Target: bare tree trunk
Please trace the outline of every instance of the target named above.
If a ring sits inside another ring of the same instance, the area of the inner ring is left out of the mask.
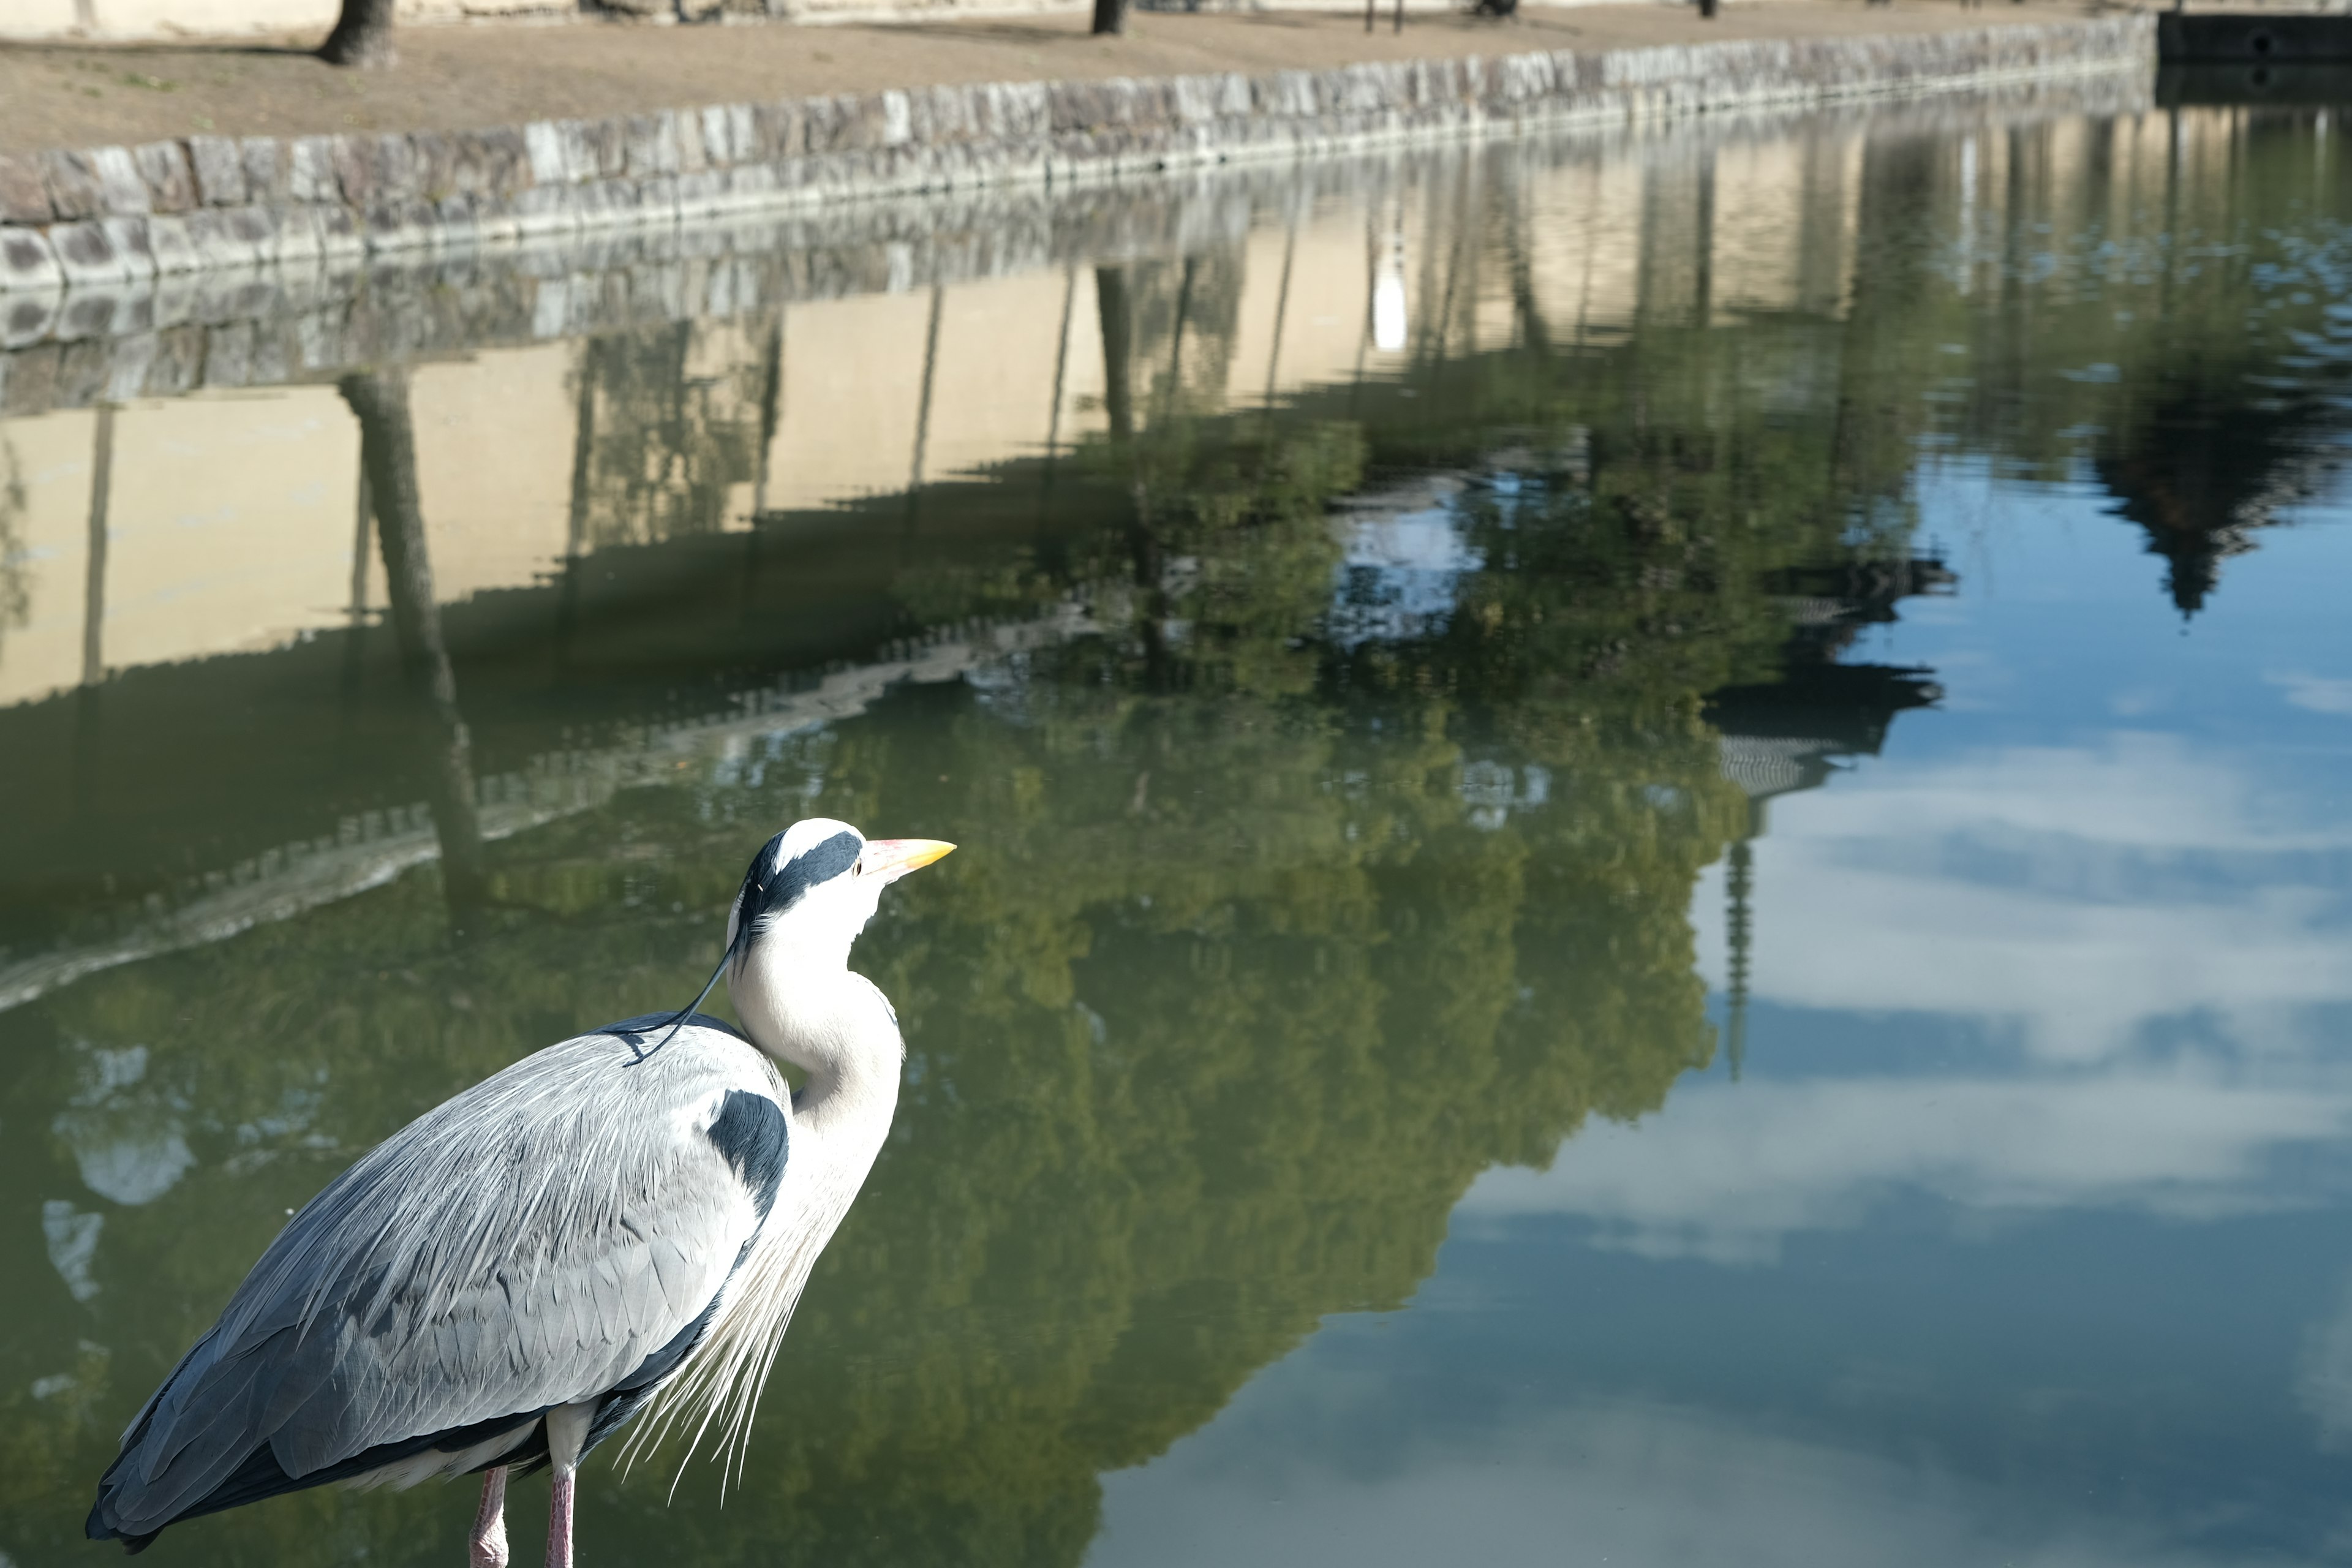
[[[1094,0],[1091,32],[1095,35],[1123,34],[1126,20],[1127,0]]]
[[[457,704],[453,670],[438,616],[422,516],[406,374],[401,369],[348,374],[338,385],[362,428],[362,456],[386,573],[390,616],[405,673],[418,705],[422,742],[430,754],[427,802],[439,842],[445,894],[456,929],[466,931],[487,900],[488,885],[468,731]]]
[[[331,64],[360,68],[389,68],[398,62],[394,38],[394,0],[341,0],[339,20],[320,50],[320,58]]]

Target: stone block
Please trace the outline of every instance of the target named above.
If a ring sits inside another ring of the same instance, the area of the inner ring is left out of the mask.
[[[688,109],[672,112],[669,117],[672,122],[677,172],[684,174],[698,172],[711,166],[711,160],[704,139],[702,117],[698,110]]]
[[[17,226],[0,226],[0,290],[50,289],[62,286],[66,277],[47,237],[38,229]]]
[[[101,395],[106,402],[120,405],[146,395],[151,368],[157,358],[159,344],[153,327],[153,297],[150,290],[117,323],[124,334],[112,342],[106,384]]]
[[[319,204],[340,203],[343,201],[334,159],[333,139],[323,136],[295,138],[285,144],[287,169],[286,198],[298,203]],[[251,168],[248,161],[248,182]]]
[[[514,211],[515,196],[478,195],[474,198],[474,221],[478,242],[485,246],[511,244],[521,237],[521,230]]]
[[[72,293],[66,299],[64,313],[55,328],[55,335],[64,342],[99,343],[97,351],[87,357],[69,360],[71,378],[79,384],[74,400],[78,405],[93,401],[103,388],[112,345],[102,342],[119,332],[141,330],[152,324],[152,305],[142,310],[148,290],[132,291],[128,286],[117,285],[110,289]]]
[[[460,193],[446,196],[432,205],[436,244],[442,248],[472,247],[478,245],[479,237],[474,199],[470,195]]]
[[[630,178],[646,179],[679,173],[677,124],[679,118],[673,110],[629,116],[624,122],[625,173]]]
[[[510,205],[510,214],[519,234],[524,237],[570,234],[577,230],[580,222],[575,186],[543,184],[520,194]]]
[[[417,197],[405,200],[381,202],[367,209],[360,232],[369,255],[432,247],[439,238],[439,216],[435,205]]]
[[[338,205],[319,205],[310,209],[318,229],[320,259],[330,264],[355,262],[364,255],[364,242],[354,216],[350,208]]]
[[[1549,54],[1524,54],[1505,57],[1494,62],[1486,85],[1486,100],[1491,108],[1515,110],[1533,104],[1551,95],[1556,81]]]
[[[132,150],[132,158],[153,213],[165,214],[184,212],[198,204],[195,184],[186,154],[177,142],[159,142],[142,145]]]
[[[49,151],[36,155],[42,168],[52,209],[58,219],[71,222],[97,218],[106,210],[105,196],[101,183],[85,153],[63,151]]]
[[[1380,114],[1402,107],[1405,98],[1401,71],[1386,64],[1369,62],[1339,68],[1328,73],[1324,87],[1329,110],[1338,113],[1360,115]]]
[[[149,235],[150,219],[142,216],[106,217],[99,220],[117,253],[123,258],[129,276],[134,279],[152,279],[155,272],[154,259]]]
[[[773,163],[779,160],[801,156],[810,150],[808,141],[807,105],[801,100],[786,100],[753,105],[751,110],[752,146],[742,160]]]
[[[159,286],[153,301],[156,322],[155,351],[147,367],[144,395],[167,398],[184,394],[194,386],[202,352],[201,331],[184,325],[194,289],[184,279],[168,286]]]
[[[709,105],[699,111],[706,163],[714,168],[727,168],[760,157],[754,112],[750,104]]]
[[[523,133],[515,128],[502,126],[452,139],[470,166],[457,185],[477,195],[507,200],[530,187],[534,182],[530,155]]]
[[[282,267],[313,267],[321,259],[321,249],[318,210],[309,206],[289,206],[275,209],[276,227],[269,249],[269,259]]]
[[[278,226],[275,209],[249,205],[242,207],[211,210],[190,216],[189,224],[192,237],[209,266],[226,268],[252,268],[270,259],[277,248]]]
[[[594,142],[584,121],[546,121],[547,131],[540,142],[534,145],[533,161],[535,184],[577,184],[601,177]],[[543,158],[546,174],[541,174]]]
[[[805,147],[810,153],[834,153],[866,152],[904,142],[910,132],[909,107],[905,93],[894,92],[862,96],[845,94],[803,100]]]
[[[58,319],[63,297],[61,286],[40,290],[0,294],[0,349],[19,350],[50,336]],[[12,414],[37,411],[22,408],[0,398],[0,409]],[[26,363],[26,356],[12,353],[4,363],[19,368]]]
[[[334,174],[336,196],[347,205],[363,210],[375,203],[375,162],[373,155],[374,136],[340,135],[327,138],[328,153]]]
[[[599,181],[573,187],[570,205],[573,216],[573,227],[583,234],[604,230],[620,222],[625,197],[633,195],[633,192],[624,192],[622,182]]]
[[[677,175],[675,189],[677,210],[681,222],[690,222],[716,216],[727,208],[727,190],[723,171],[706,169]]]
[[[117,283],[68,293],[61,313],[52,326],[52,336],[64,343],[78,345],[106,335],[112,328],[120,305],[120,294],[128,286]],[[86,350],[79,353],[68,348],[66,374],[59,389],[61,405],[70,406],[84,404],[102,376],[94,355]]]
[[[1449,59],[1414,61],[1412,71],[1411,100],[1414,107],[1422,109],[1450,109],[1459,107],[1464,99],[1460,62]]]
[[[645,228],[675,228],[679,217],[678,176],[671,174],[620,184],[614,193],[626,198],[619,208],[625,215],[623,221],[632,226]]]
[[[1123,123],[1135,129],[1150,131],[1171,128],[1180,123],[1172,84],[1169,79],[1126,79],[1126,118]]]
[[[178,274],[194,270],[204,264],[188,233],[186,217],[176,215],[163,215],[149,219],[148,239],[156,271],[160,274]]]
[[[42,342],[59,312],[61,297],[50,297],[37,306],[35,296],[24,296],[7,302],[5,317],[0,315],[0,344],[18,350],[7,355],[5,395],[0,397],[0,413],[19,416],[47,412],[54,405],[51,395],[62,346]]]
[[[1256,114],[1289,118],[1311,118],[1321,112],[1314,74],[1303,71],[1286,70],[1251,79],[1252,108]]]
[[[79,161],[98,184],[100,205],[98,216],[142,216],[152,211],[152,200],[134,158],[127,147],[110,146],[59,154],[62,158]]]
[[[1058,81],[1048,84],[1048,128],[1056,137],[1091,132],[1108,123],[1108,111],[1099,83],[1085,81]]]
[[[767,164],[748,164],[728,172],[726,177],[726,201],[730,209],[740,212],[754,212],[778,205],[784,198],[776,168]]]
[[[373,137],[367,151],[373,165],[373,182],[370,192],[374,202],[415,203],[429,196],[428,178],[432,172],[425,143],[438,144],[438,137],[418,137],[387,133]]]
[[[239,141],[238,151],[245,175],[245,195],[242,202],[234,202],[224,205],[282,204],[290,199],[291,166],[288,145],[272,137],[247,137]]]
[[[1599,55],[1594,53],[1580,54],[1569,50],[1556,50],[1551,53],[1556,93],[1564,97],[1584,98],[1601,86]]]
[[[909,117],[909,140],[922,143],[942,144],[968,142],[980,133],[981,108],[974,100],[974,89],[964,86],[940,85],[907,93]]]
[[[247,185],[243,150],[236,139],[199,134],[187,139],[187,153],[196,188],[199,205],[217,206],[242,205],[247,201]]]
[[[205,387],[241,387],[251,384],[253,325],[249,321],[233,321],[206,330],[202,377]]]
[[[29,156],[0,154],[0,223],[21,225],[45,225],[53,220],[56,216],[38,162]]]
[[[1050,132],[1051,107],[1047,85],[1041,82],[987,84],[971,89],[980,140],[994,142],[1024,142],[1038,140]]]
[[[67,284],[75,287],[108,285],[126,280],[131,275],[129,262],[122,257],[102,220],[91,219],[56,225],[47,235]]]
[[[457,153],[452,136],[437,132],[420,132],[400,138],[407,152],[409,169],[408,190],[415,198],[436,203],[457,192]],[[394,182],[387,180],[386,190],[394,188]]]
[[[440,182],[443,195],[483,195],[504,200],[531,184],[531,154],[523,132],[509,129],[486,132],[454,132],[436,140],[440,145],[427,157]]]
[[[575,163],[578,173],[575,177],[585,180],[621,178],[626,174],[626,121],[623,119],[605,119],[577,122],[587,153],[585,161]]]
[[[529,179],[531,185],[541,186],[568,183],[571,177],[563,134],[557,121],[537,121],[527,123],[522,129]]]

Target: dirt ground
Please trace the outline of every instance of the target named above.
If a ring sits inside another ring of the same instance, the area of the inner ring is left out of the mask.
[[[400,35],[401,65],[387,73],[331,68],[310,55],[315,37],[112,45],[0,45],[0,151],[130,143],[200,132],[299,134],[352,130],[455,129],[709,103],[950,82],[1076,79],[1328,66],[1354,61],[1750,37],[1919,32],[2081,16],[2113,7],[2039,0],[1967,6],[1951,0],[1866,5],[1860,0],[1755,0],[1703,21],[1692,6],[1656,4],[1529,8],[1507,23],[1439,13],[1412,13],[1397,34],[1384,1],[1378,28],[1367,34],[1360,12],[1133,13],[1124,37],[1089,37],[1084,13],[878,25],[680,26],[599,21],[415,26]]]

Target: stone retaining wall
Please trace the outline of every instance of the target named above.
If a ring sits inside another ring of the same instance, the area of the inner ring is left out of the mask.
[[[1942,90],[1970,84],[2146,68],[2155,57],[2151,17],[2134,16],[1903,37],[1757,41],[1351,66],[1325,71],[950,87],[713,106],[592,121],[552,121],[467,132],[354,133],[289,138],[198,136],[142,145],[0,156],[0,290],[56,290],[213,268],[297,264],[684,223],[866,197],[1013,184],[1075,184],[1245,159],[1289,158],[1408,139],[1512,134],[1540,127]]]

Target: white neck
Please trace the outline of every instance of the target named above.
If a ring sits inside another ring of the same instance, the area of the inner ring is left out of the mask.
[[[729,992],[751,1042],[770,1057],[803,1069],[807,1082],[793,1105],[794,1140],[812,1133],[823,1148],[824,1163],[854,1191],[881,1147],[894,1116],[903,1056],[902,1039],[891,1009],[877,986],[845,967],[847,942],[796,941],[802,933],[777,931],[765,936],[729,972]]]

